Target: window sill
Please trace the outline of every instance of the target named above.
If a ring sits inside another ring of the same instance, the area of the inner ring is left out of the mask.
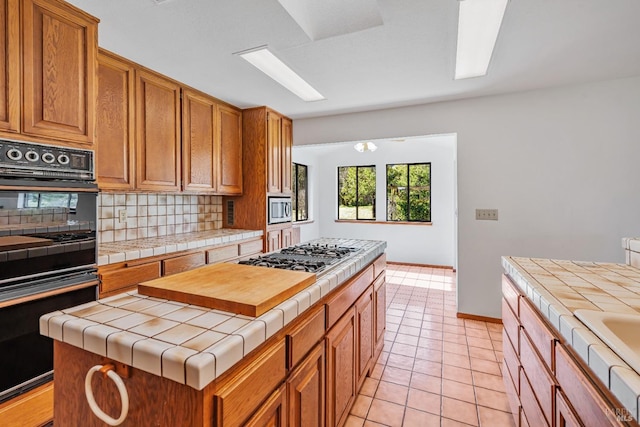
[[[382,221],[360,220],[335,220],[336,223],[342,223],[365,224],[388,225],[400,225],[421,226],[432,226],[432,222],[427,222],[393,221]]]
[[[299,225],[303,225],[315,223],[313,219],[310,220],[298,221],[293,221],[292,224],[294,226]]]

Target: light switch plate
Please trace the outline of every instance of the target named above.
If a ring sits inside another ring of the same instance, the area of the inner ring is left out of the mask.
[[[124,209],[122,209],[118,211],[119,221],[121,223],[123,223],[127,221],[127,211]]]
[[[476,209],[476,220],[490,220],[497,221],[498,219],[498,209]]]

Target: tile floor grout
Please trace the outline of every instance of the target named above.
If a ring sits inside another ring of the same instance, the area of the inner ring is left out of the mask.
[[[502,380],[502,325],[456,318],[456,275],[452,270],[391,264],[387,266],[387,328],[384,347],[379,359],[363,386],[345,423],[345,427],[378,426],[428,427],[479,426],[514,426]]]

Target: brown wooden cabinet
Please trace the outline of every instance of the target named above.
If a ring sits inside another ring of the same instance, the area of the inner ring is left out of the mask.
[[[134,64],[104,50],[100,50],[98,54],[97,80],[98,84],[98,95],[96,111],[97,165],[97,178],[100,189],[121,190],[133,190],[135,186],[135,127],[133,111],[135,107],[134,100]]]
[[[19,0],[0,0],[0,22],[2,30],[0,33],[0,131],[17,132],[20,130],[20,77],[19,34]]]
[[[383,271],[376,279],[373,286],[374,308],[374,355],[373,359],[377,360],[384,346],[384,338],[386,327],[386,288],[385,275]]]
[[[180,122],[180,85],[160,75],[146,70],[136,70],[136,131],[137,139],[136,162],[137,188],[141,190],[180,191],[180,135],[181,131]]]
[[[287,426],[287,397],[285,385],[281,385],[269,398],[244,425],[246,427],[283,427]]]
[[[355,377],[356,367],[356,321],[355,310],[352,306],[328,332],[326,336],[327,371],[327,388],[326,395],[327,417],[327,426],[331,427],[343,425],[354,402],[357,393]]]
[[[270,252],[282,249],[283,245],[282,230],[277,229],[275,230],[271,230],[267,232],[267,252]]]
[[[374,342],[374,327],[373,323],[374,317],[374,311],[373,288],[369,287],[360,297],[355,305],[356,317],[356,328],[357,332],[356,341],[356,388],[359,390],[369,372],[373,358]]]
[[[216,188],[215,176],[216,164],[219,153],[215,146],[216,130],[216,102],[212,98],[191,90],[184,89],[182,93],[182,181],[184,190],[204,192],[215,192]]]
[[[22,9],[23,97],[23,133],[40,137],[86,144],[92,144],[94,140],[94,118],[96,94],[95,89],[98,20],[64,2],[48,0],[22,0]]]
[[[268,227],[267,212],[268,196],[285,196],[291,193],[291,166],[292,120],[267,107],[257,107],[242,111],[242,139],[243,187],[242,196],[225,199],[233,203],[233,221],[230,222],[228,205],[225,201],[223,215],[225,228],[264,229],[265,241],[264,251],[277,250],[293,243],[291,231],[280,232],[279,238],[273,233],[270,238],[271,231],[276,229],[283,230],[291,227],[291,223]]]
[[[242,112],[231,107],[219,104],[217,107],[217,144],[219,148],[219,154],[217,162],[217,193],[225,195],[239,195],[243,193],[242,160]]]
[[[288,417],[288,421],[287,425],[291,427],[323,427],[325,416],[325,392],[324,388],[325,380],[325,374],[324,343],[319,343],[303,361],[298,368],[291,373],[287,382]]]

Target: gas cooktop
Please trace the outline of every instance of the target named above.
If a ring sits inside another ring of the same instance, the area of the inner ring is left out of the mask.
[[[267,267],[310,272],[315,273],[322,271],[328,266],[334,264],[343,259],[349,256],[358,249],[347,247],[341,247],[334,245],[304,244],[283,249],[279,252],[238,262],[241,264]]]

